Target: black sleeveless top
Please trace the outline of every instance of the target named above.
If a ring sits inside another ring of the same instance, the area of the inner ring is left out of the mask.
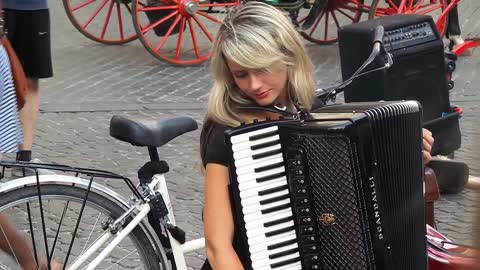
[[[203,159],[204,167],[209,163],[214,163],[222,165],[227,167],[229,162],[228,155],[228,150],[224,138],[224,133],[229,127],[218,125],[216,125],[211,131],[208,137],[208,142],[206,148],[205,156]],[[240,240],[239,234],[238,234],[236,229],[234,232],[234,237],[232,245],[237,254],[245,269],[248,269],[246,262],[248,261],[249,254],[248,249]],[[207,260],[201,269],[204,270],[208,270],[212,269]],[[234,216],[234,219],[236,219],[234,210],[232,204],[232,212]],[[229,197],[232,197],[231,193]]]

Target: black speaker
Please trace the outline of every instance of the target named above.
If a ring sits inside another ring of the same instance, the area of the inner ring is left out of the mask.
[[[372,72],[354,79],[344,90],[345,102],[392,100],[416,100],[420,102],[423,108],[423,119],[425,123],[434,122],[437,128],[434,149],[434,154],[449,154],[460,147],[460,131],[458,125],[458,114],[451,112],[447,81],[444,48],[443,42],[431,17],[422,15],[393,15],[349,25],[339,29],[339,46],[341,62],[342,76],[345,81],[364,63],[372,51],[375,28],[380,24],[386,29],[383,41],[386,51],[392,55],[393,64],[390,68],[377,71],[372,71],[385,65],[385,61],[380,57],[365,70]],[[444,132],[438,125],[442,126],[441,120],[449,115],[448,122]],[[452,117],[454,117],[453,126],[452,125]],[[445,131],[449,135],[444,135]]]

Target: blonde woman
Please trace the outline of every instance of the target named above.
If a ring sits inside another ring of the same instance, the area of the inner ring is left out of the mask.
[[[277,103],[285,106],[291,111],[295,110],[296,105],[305,108],[311,108],[314,98],[315,85],[312,64],[299,35],[285,15],[275,8],[261,2],[247,2],[246,4],[228,14],[218,32],[214,43],[211,63],[214,81],[209,98],[208,108],[201,135],[200,149],[205,175],[204,232],[206,240],[206,251],[208,260],[202,269],[226,269],[233,270],[246,268],[247,248],[242,246],[235,233],[234,218],[230,203],[227,149],[224,143],[224,132],[227,128],[237,126],[242,122],[249,122],[255,119],[275,119],[280,116],[270,112],[255,110],[244,111],[239,108],[251,105],[269,106]],[[430,133],[425,133],[425,154],[428,160],[432,140]]]

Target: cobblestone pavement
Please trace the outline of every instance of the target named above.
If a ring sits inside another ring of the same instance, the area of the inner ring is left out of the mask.
[[[187,114],[201,123],[211,81],[207,64],[185,67],[172,66],[153,59],[137,40],[126,45],[112,47],[94,43],[77,32],[67,19],[60,0],[50,0],[53,37],[54,78],[43,81],[41,85],[42,99],[40,119],[33,154],[43,160],[85,167],[103,168],[134,178],[137,170],[147,159],[148,151],[117,141],[108,135],[109,118],[113,115],[140,115],[150,118],[167,118]],[[179,226],[187,232],[188,240],[202,236],[201,212],[203,183],[198,164],[198,148],[199,130],[180,137],[160,149],[161,158],[170,163],[171,171],[167,177]],[[456,85],[451,96],[454,103],[464,108],[465,115],[461,121],[463,140],[462,148],[456,153],[456,159],[468,163],[472,175],[480,175],[480,132],[478,128],[480,111],[480,94],[478,90],[480,79],[478,75],[480,50],[475,50],[472,56],[461,57],[457,63],[458,68],[454,75]],[[439,229],[456,241],[468,243],[471,237],[472,221],[472,211],[475,201],[473,191],[464,191],[458,194],[442,195],[436,210]],[[315,64],[318,87],[333,85],[341,79],[337,47],[307,45]],[[480,2],[473,0],[465,0],[460,10],[460,15],[465,36],[480,35],[480,21],[476,20],[480,14]],[[203,252],[189,256],[189,265],[197,270],[203,259]],[[126,188],[118,182],[108,182],[110,186],[121,192],[126,192]]]

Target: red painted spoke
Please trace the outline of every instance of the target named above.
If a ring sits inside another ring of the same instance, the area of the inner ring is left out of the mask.
[[[236,6],[239,4],[235,2],[233,3],[216,3],[204,4],[200,4],[197,6],[202,7],[223,7],[232,6]]]
[[[355,18],[348,14],[344,11],[340,9],[337,9],[338,13],[339,12],[353,21],[355,21]]]
[[[408,0],[401,0],[400,4],[397,10],[397,14],[403,14],[406,6],[406,1]]]
[[[130,14],[132,14],[132,12],[130,6],[129,7],[128,3],[124,2],[123,3],[128,11],[129,11]],[[138,2],[139,4],[141,3],[139,2]]]
[[[322,17],[324,16],[326,12],[325,13],[325,9],[323,9],[320,15],[317,19],[309,34],[310,37],[311,35],[312,37],[313,33],[317,27],[320,22]]]
[[[216,18],[211,16],[206,13],[200,11],[198,12],[197,13],[197,14],[207,18],[219,24],[222,24],[222,21],[221,21]]]
[[[101,39],[104,39],[106,31],[108,27],[110,20],[113,8],[115,1],[112,0],[108,9],[107,15],[105,20],[101,35]]]
[[[101,4],[99,6],[96,10],[90,17],[87,21],[83,26],[84,29],[88,27],[88,26],[92,21],[105,6],[107,4],[108,0],[103,0],[105,1]]]
[[[171,5],[167,6],[151,7],[140,8],[137,10],[141,12],[148,11],[156,11],[163,10],[178,9],[178,5]]]
[[[177,42],[177,47],[175,56],[175,60],[178,60],[180,55],[182,42],[185,26],[185,21],[186,23],[185,17],[182,17],[180,28],[179,35]]]
[[[158,21],[153,24],[150,24],[149,26],[142,30],[142,34],[144,34],[151,30],[157,26],[165,22],[166,21],[179,13],[178,10],[176,10],[167,16]]]
[[[415,13],[417,12],[420,7],[421,9],[421,4],[425,1],[423,0],[419,0],[415,6],[414,5],[413,12]]]
[[[119,3],[116,4],[117,10],[117,15],[119,27],[120,37],[122,41],[124,38],[123,24],[121,12],[120,5]]]
[[[188,23],[190,30],[193,45],[195,54],[197,58],[197,59],[201,57],[198,48],[195,33],[191,20],[190,16],[188,19]]]
[[[327,38],[328,34],[328,29],[329,17],[329,13],[327,10],[325,20],[324,36],[324,40],[325,40],[329,39]]]
[[[394,8],[398,10],[398,6],[391,0],[386,0],[389,5]]]
[[[334,9],[332,12],[332,16],[338,29],[341,27],[336,15],[335,14]]]
[[[88,0],[84,2],[85,3],[80,4],[75,7],[71,8],[71,11],[72,13],[77,10],[92,3],[96,1],[97,0]]]
[[[431,7],[418,12],[417,14],[425,15],[426,14],[434,11],[440,9],[442,9],[442,5],[440,4],[436,5],[431,5]]]
[[[167,40],[173,30],[179,22],[182,17],[180,14],[179,14],[174,22],[170,27],[167,32],[163,37],[159,44],[158,45],[155,49],[155,52],[158,53],[159,51],[163,46]],[[178,14],[178,11],[177,12]]]
[[[212,43],[214,39],[213,38],[201,21],[200,22],[196,16],[193,16],[193,18],[199,26],[203,32]]]

